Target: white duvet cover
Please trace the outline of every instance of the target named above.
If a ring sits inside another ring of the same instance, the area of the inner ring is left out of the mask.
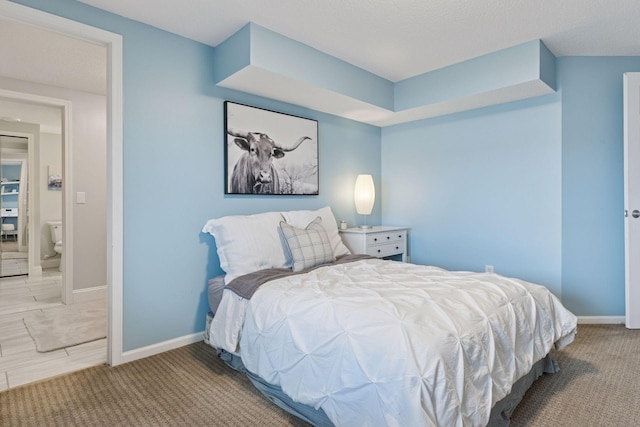
[[[534,363],[546,355],[554,345],[561,347],[571,342],[576,329],[576,318],[544,287],[494,274],[446,271],[438,268],[374,259],[318,268],[311,272],[268,282],[258,289],[250,300],[241,302],[243,322],[236,319],[234,329],[240,328],[240,354],[247,369],[273,384],[278,385],[294,400],[323,410],[336,426],[486,426],[493,404],[509,394],[512,384],[529,371]],[[238,330],[226,337],[238,337]]]

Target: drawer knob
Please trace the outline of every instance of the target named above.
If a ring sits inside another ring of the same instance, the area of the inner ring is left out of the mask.
[[[375,238],[374,237],[374,241],[377,241],[379,239]]]
[[[402,235],[398,235],[398,238],[402,238]]]
[[[382,250],[378,249],[377,252],[380,253],[381,251]]]
[[[396,250],[399,250],[399,248],[400,247],[396,246]]]
[[[390,238],[390,236],[387,236],[388,241]]]

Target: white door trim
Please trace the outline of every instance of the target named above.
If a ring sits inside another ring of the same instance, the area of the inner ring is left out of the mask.
[[[63,224],[73,224],[73,207],[71,195],[73,191],[72,160],[70,154],[72,150],[72,133],[67,131],[70,129],[72,103],[66,100],[27,93],[18,92],[0,89],[0,96],[17,101],[59,108],[61,109],[62,125],[62,145],[65,156],[64,163],[64,174],[65,184],[63,190],[63,203],[62,214]],[[40,177],[39,168],[32,167],[29,176],[29,202],[30,214],[29,229],[31,243],[29,247],[29,275],[42,275],[40,250],[41,246],[40,232],[41,228],[39,203],[35,203],[40,197]],[[65,265],[63,266],[62,279],[63,286],[62,301],[65,305],[73,303],[73,227],[64,227],[63,248]],[[36,165],[40,163],[39,147],[33,146],[33,136],[29,142],[29,165]]]
[[[29,221],[28,230],[29,235],[28,254],[28,276],[40,276],[42,272],[40,261],[40,238],[39,225],[39,220],[40,214],[38,204],[35,202],[38,191],[34,191],[39,178],[38,168],[31,167],[36,164],[35,159],[35,152],[37,148],[34,143],[35,139],[34,134],[26,132],[8,131],[3,129],[2,134],[6,135],[26,138],[28,146],[28,158],[27,162],[33,171],[30,170],[28,176],[28,185],[30,189],[27,202],[29,211],[28,215],[33,219]],[[0,97],[10,99],[24,100],[24,94],[0,89]],[[19,209],[23,208],[19,205]],[[18,96],[22,98],[15,98]]]
[[[108,317],[107,360],[110,365],[122,364],[123,333],[122,329],[123,261],[123,176],[122,153],[123,138],[122,121],[122,36],[87,25],[11,2],[0,1],[0,17],[39,27],[75,38],[105,46],[107,50],[107,216],[107,263]]]
[[[624,185],[625,233],[625,323],[628,329],[640,329],[640,266],[638,262],[640,258],[640,218],[634,218],[634,210],[640,211],[640,160],[640,73],[624,73],[623,78],[624,86],[623,99],[624,105],[623,109],[624,123]]]

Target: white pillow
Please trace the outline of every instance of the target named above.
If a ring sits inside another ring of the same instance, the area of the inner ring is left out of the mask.
[[[333,251],[335,257],[352,253],[343,243],[338,231],[337,223],[330,207],[328,206],[314,211],[304,210],[290,211],[281,213],[287,223],[295,227],[304,229],[309,223],[319,216],[322,218],[322,224],[325,229],[331,243]]]
[[[335,257],[327,234],[323,226],[321,217],[317,217],[316,219],[307,225],[304,229],[292,226],[284,222],[280,222],[280,226],[293,260],[293,271],[296,272],[319,265],[335,261]]]
[[[238,276],[269,268],[290,268],[291,264],[285,251],[284,245],[279,230],[279,225],[283,218],[279,212],[269,212],[259,214],[243,216],[228,216],[209,220],[202,231],[212,234],[215,238],[221,268],[226,272],[225,283],[227,284]]]

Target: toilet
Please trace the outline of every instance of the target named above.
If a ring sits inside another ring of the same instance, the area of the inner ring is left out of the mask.
[[[48,224],[50,228],[52,242],[54,243],[54,251],[58,254],[60,254],[60,260],[59,271],[62,271],[63,262],[62,257],[63,252],[62,251],[62,242],[63,230],[61,221],[49,221]]]

